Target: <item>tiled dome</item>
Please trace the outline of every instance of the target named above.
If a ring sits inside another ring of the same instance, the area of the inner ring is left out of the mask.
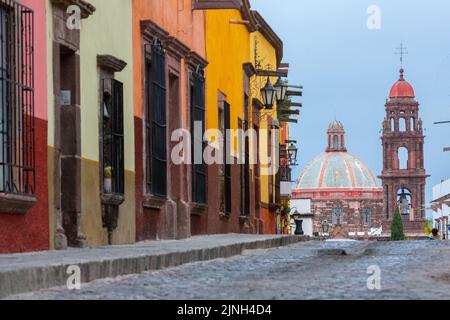
[[[376,179],[371,171],[362,161],[346,152],[328,152],[320,155],[308,164],[301,174],[297,184],[297,189],[339,188],[378,188]]]

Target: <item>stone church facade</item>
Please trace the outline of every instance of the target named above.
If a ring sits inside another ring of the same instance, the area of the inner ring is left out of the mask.
[[[406,237],[422,237],[425,220],[425,187],[427,175],[424,164],[424,139],[422,121],[419,116],[419,104],[415,99],[414,89],[404,78],[403,67],[400,71],[400,78],[392,87],[386,105],[386,117],[383,123],[382,145],[383,149],[383,171],[379,177],[382,183],[380,187],[373,173],[361,160],[347,152],[344,126],[338,121],[331,122],[327,132],[327,145],[326,152],[318,156],[305,167],[293,192],[292,199],[311,199],[311,213],[313,217],[313,233],[322,233],[322,224],[326,221],[330,227],[329,234],[331,238],[353,238],[357,239],[384,236],[390,236],[390,229],[394,213],[398,208],[401,214]]]
[[[334,121],[329,127],[327,132],[328,142],[326,152],[319,155],[305,167],[293,192],[292,199],[311,199],[311,212],[313,216],[313,232],[322,233],[322,223],[326,220],[330,226],[330,237],[335,238],[364,238],[370,236],[375,229],[379,229],[382,225],[383,195],[383,189],[378,186],[375,176],[361,160],[347,152],[344,126],[338,121]]]

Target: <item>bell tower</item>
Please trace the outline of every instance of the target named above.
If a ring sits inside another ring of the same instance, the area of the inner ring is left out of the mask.
[[[393,86],[385,106],[386,116],[383,125],[382,143],[383,151],[383,170],[381,176],[384,192],[384,218],[383,229],[389,229],[395,210],[399,208],[403,221],[405,233],[410,235],[422,234],[425,220],[425,188],[427,175],[424,164],[424,138],[422,121],[419,115],[419,104],[416,100],[413,87],[405,80],[403,67],[401,68],[399,80]]]

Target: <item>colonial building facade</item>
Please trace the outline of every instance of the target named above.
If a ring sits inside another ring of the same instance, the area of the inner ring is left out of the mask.
[[[40,18],[45,16],[46,8],[46,1],[22,0],[18,1],[2,0],[0,4],[0,18],[1,22],[0,35],[0,146],[0,253],[42,250],[49,248],[48,200],[47,147],[48,114],[47,109],[47,72],[46,19]]]
[[[311,199],[311,212],[313,216],[313,232],[322,234],[322,224],[326,221],[330,227],[329,235],[333,238],[364,238],[369,236],[373,233],[372,229],[379,229],[382,225],[383,191],[378,185],[375,177],[371,171],[361,160],[347,152],[346,144],[345,131],[341,122],[335,121],[330,124],[327,133],[327,145],[326,152],[321,154],[308,164],[302,172],[292,195],[292,199]]]
[[[232,232],[273,233],[277,231],[276,218],[282,211],[279,177],[275,172],[263,176],[261,162],[250,163],[251,148],[270,156],[269,168],[280,162],[281,153],[276,153],[280,144],[285,147],[289,136],[288,125],[278,118],[277,102],[265,102],[260,90],[270,81],[273,85],[287,76],[287,68],[280,70],[284,44],[259,13],[251,9],[249,0],[108,0],[0,0],[0,73],[0,182],[0,253],[127,244],[142,240],[181,239],[194,235]],[[210,139],[202,139],[208,128],[224,132],[228,129],[256,130],[275,128],[282,130],[279,139],[266,133],[240,136],[223,141],[234,162],[207,166],[202,153]],[[177,154],[184,160],[178,164],[173,156],[181,142],[185,148]],[[275,86],[268,85],[271,96],[275,96]],[[194,123],[201,123],[199,132],[195,131]],[[200,141],[200,151],[194,147]]]

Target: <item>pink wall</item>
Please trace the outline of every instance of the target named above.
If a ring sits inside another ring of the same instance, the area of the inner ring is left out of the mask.
[[[46,14],[46,0],[21,0],[17,1],[30,8],[34,11],[34,38],[35,36],[34,47],[35,53],[34,57],[35,63],[34,78],[35,88],[35,116],[43,120],[48,120],[47,113],[47,45]]]

